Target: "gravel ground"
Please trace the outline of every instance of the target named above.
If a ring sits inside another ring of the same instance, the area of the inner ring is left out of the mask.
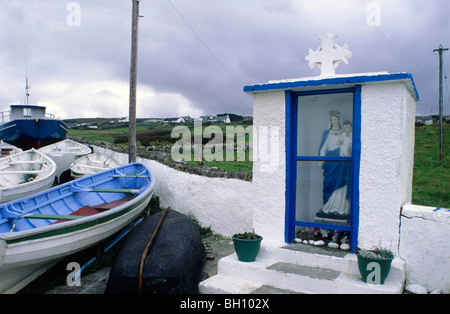
[[[219,260],[223,257],[230,255],[234,252],[233,242],[231,238],[224,237],[217,235],[212,235],[202,240],[206,247],[211,247],[210,254],[215,258],[211,260],[207,258],[204,265],[203,270],[204,275],[203,280],[214,275],[217,274],[217,268]]]

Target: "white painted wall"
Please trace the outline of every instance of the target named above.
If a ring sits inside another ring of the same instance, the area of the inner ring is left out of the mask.
[[[176,170],[156,161],[145,159],[138,157],[137,161],[147,165],[153,172],[156,178],[155,195],[160,196],[161,207],[170,207],[182,213],[193,213],[204,227],[211,227],[215,232],[229,237],[235,233],[252,230],[253,226],[253,208],[254,198],[253,187],[251,182],[236,179],[212,178],[191,174]],[[128,154],[115,153],[114,158],[123,164],[128,163]],[[94,146],[94,151],[104,153],[108,156],[113,152],[104,148]]]
[[[402,83],[388,82],[389,83],[368,84],[363,86],[361,98],[361,152],[360,177],[360,204],[358,246],[369,249],[380,245],[397,253],[398,248],[400,221],[400,210],[403,205],[411,201],[411,194],[414,146],[414,129],[415,101]]]
[[[419,284],[426,288],[430,292],[436,289],[440,289],[445,293],[450,293],[450,268],[449,264],[450,258],[450,213],[447,208],[436,211],[436,207],[427,207],[408,204],[403,207],[401,219],[401,226],[399,256],[406,261],[406,275],[407,283]]]
[[[277,91],[277,92],[254,94],[253,118],[253,180],[254,202],[253,206],[254,216],[254,227],[256,232],[262,235],[266,242],[272,242],[275,244],[284,244],[285,218],[285,192],[286,168],[285,135],[285,91]]]

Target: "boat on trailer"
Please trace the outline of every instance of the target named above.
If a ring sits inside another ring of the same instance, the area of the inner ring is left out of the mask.
[[[154,192],[155,180],[153,173],[144,165],[140,163],[132,163],[81,178],[52,188],[34,195],[0,205],[0,293],[16,293],[63,258],[92,246],[113,235],[125,227],[142,213],[148,204]]]
[[[73,178],[81,178],[81,177],[109,169],[120,166],[120,164],[117,160],[113,158],[114,152],[109,155],[107,155],[100,153],[93,153],[82,157],[77,159],[71,164],[70,168],[71,174]]]
[[[58,182],[62,182],[62,174],[66,172],[70,175],[70,167],[73,162],[77,159],[92,153],[91,148],[86,145],[77,142],[69,139],[66,139],[50,145],[40,148],[39,151],[43,153],[52,159],[56,163],[57,167],[56,175]]]
[[[34,149],[0,158],[0,203],[4,203],[33,194],[51,188],[54,182],[56,171],[56,166],[55,162],[45,155]]]

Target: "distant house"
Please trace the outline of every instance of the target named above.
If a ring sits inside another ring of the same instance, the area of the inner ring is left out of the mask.
[[[211,115],[206,115],[204,116],[200,116],[200,118],[202,121],[203,122],[211,122],[215,120],[215,116]]]
[[[124,117],[122,118],[117,122],[122,123],[129,122],[129,118],[128,117]]]
[[[230,119],[229,115],[217,115],[215,118],[215,122],[227,123],[231,123],[231,119]]]
[[[429,125],[433,123],[433,118],[429,116],[417,116],[416,119],[416,123],[421,123],[425,125]]]
[[[150,123],[159,122],[163,122],[164,120],[165,119],[157,118],[150,118],[146,120],[145,121],[145,122]]]
[[[179,118],[165,118],[164,121],[166,123],[177,123],[177,122]]]
[[[182,116],[178,118],[176,122],[179,123],[187,123],[192,122],[193,119],[189,116]]]

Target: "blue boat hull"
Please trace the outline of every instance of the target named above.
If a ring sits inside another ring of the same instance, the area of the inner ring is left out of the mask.
[[[27,150],[33,148],[39,149],[40,148],[60,141],[66,139],[67,129],[65,123],[60,120],[46,119],[17,119],[1,125],[0,128],[0,139],[6,142],[22,149],[23,150]]]
[[[120,231],[139,216],[145,209],[154,193],[155,179],[151,171],[141,163],[133,163],[81,178],[52,188],[27,197],[6,203],[0,205],[0,293],[15,293],[60,259],[81,251],[97,244]]]

